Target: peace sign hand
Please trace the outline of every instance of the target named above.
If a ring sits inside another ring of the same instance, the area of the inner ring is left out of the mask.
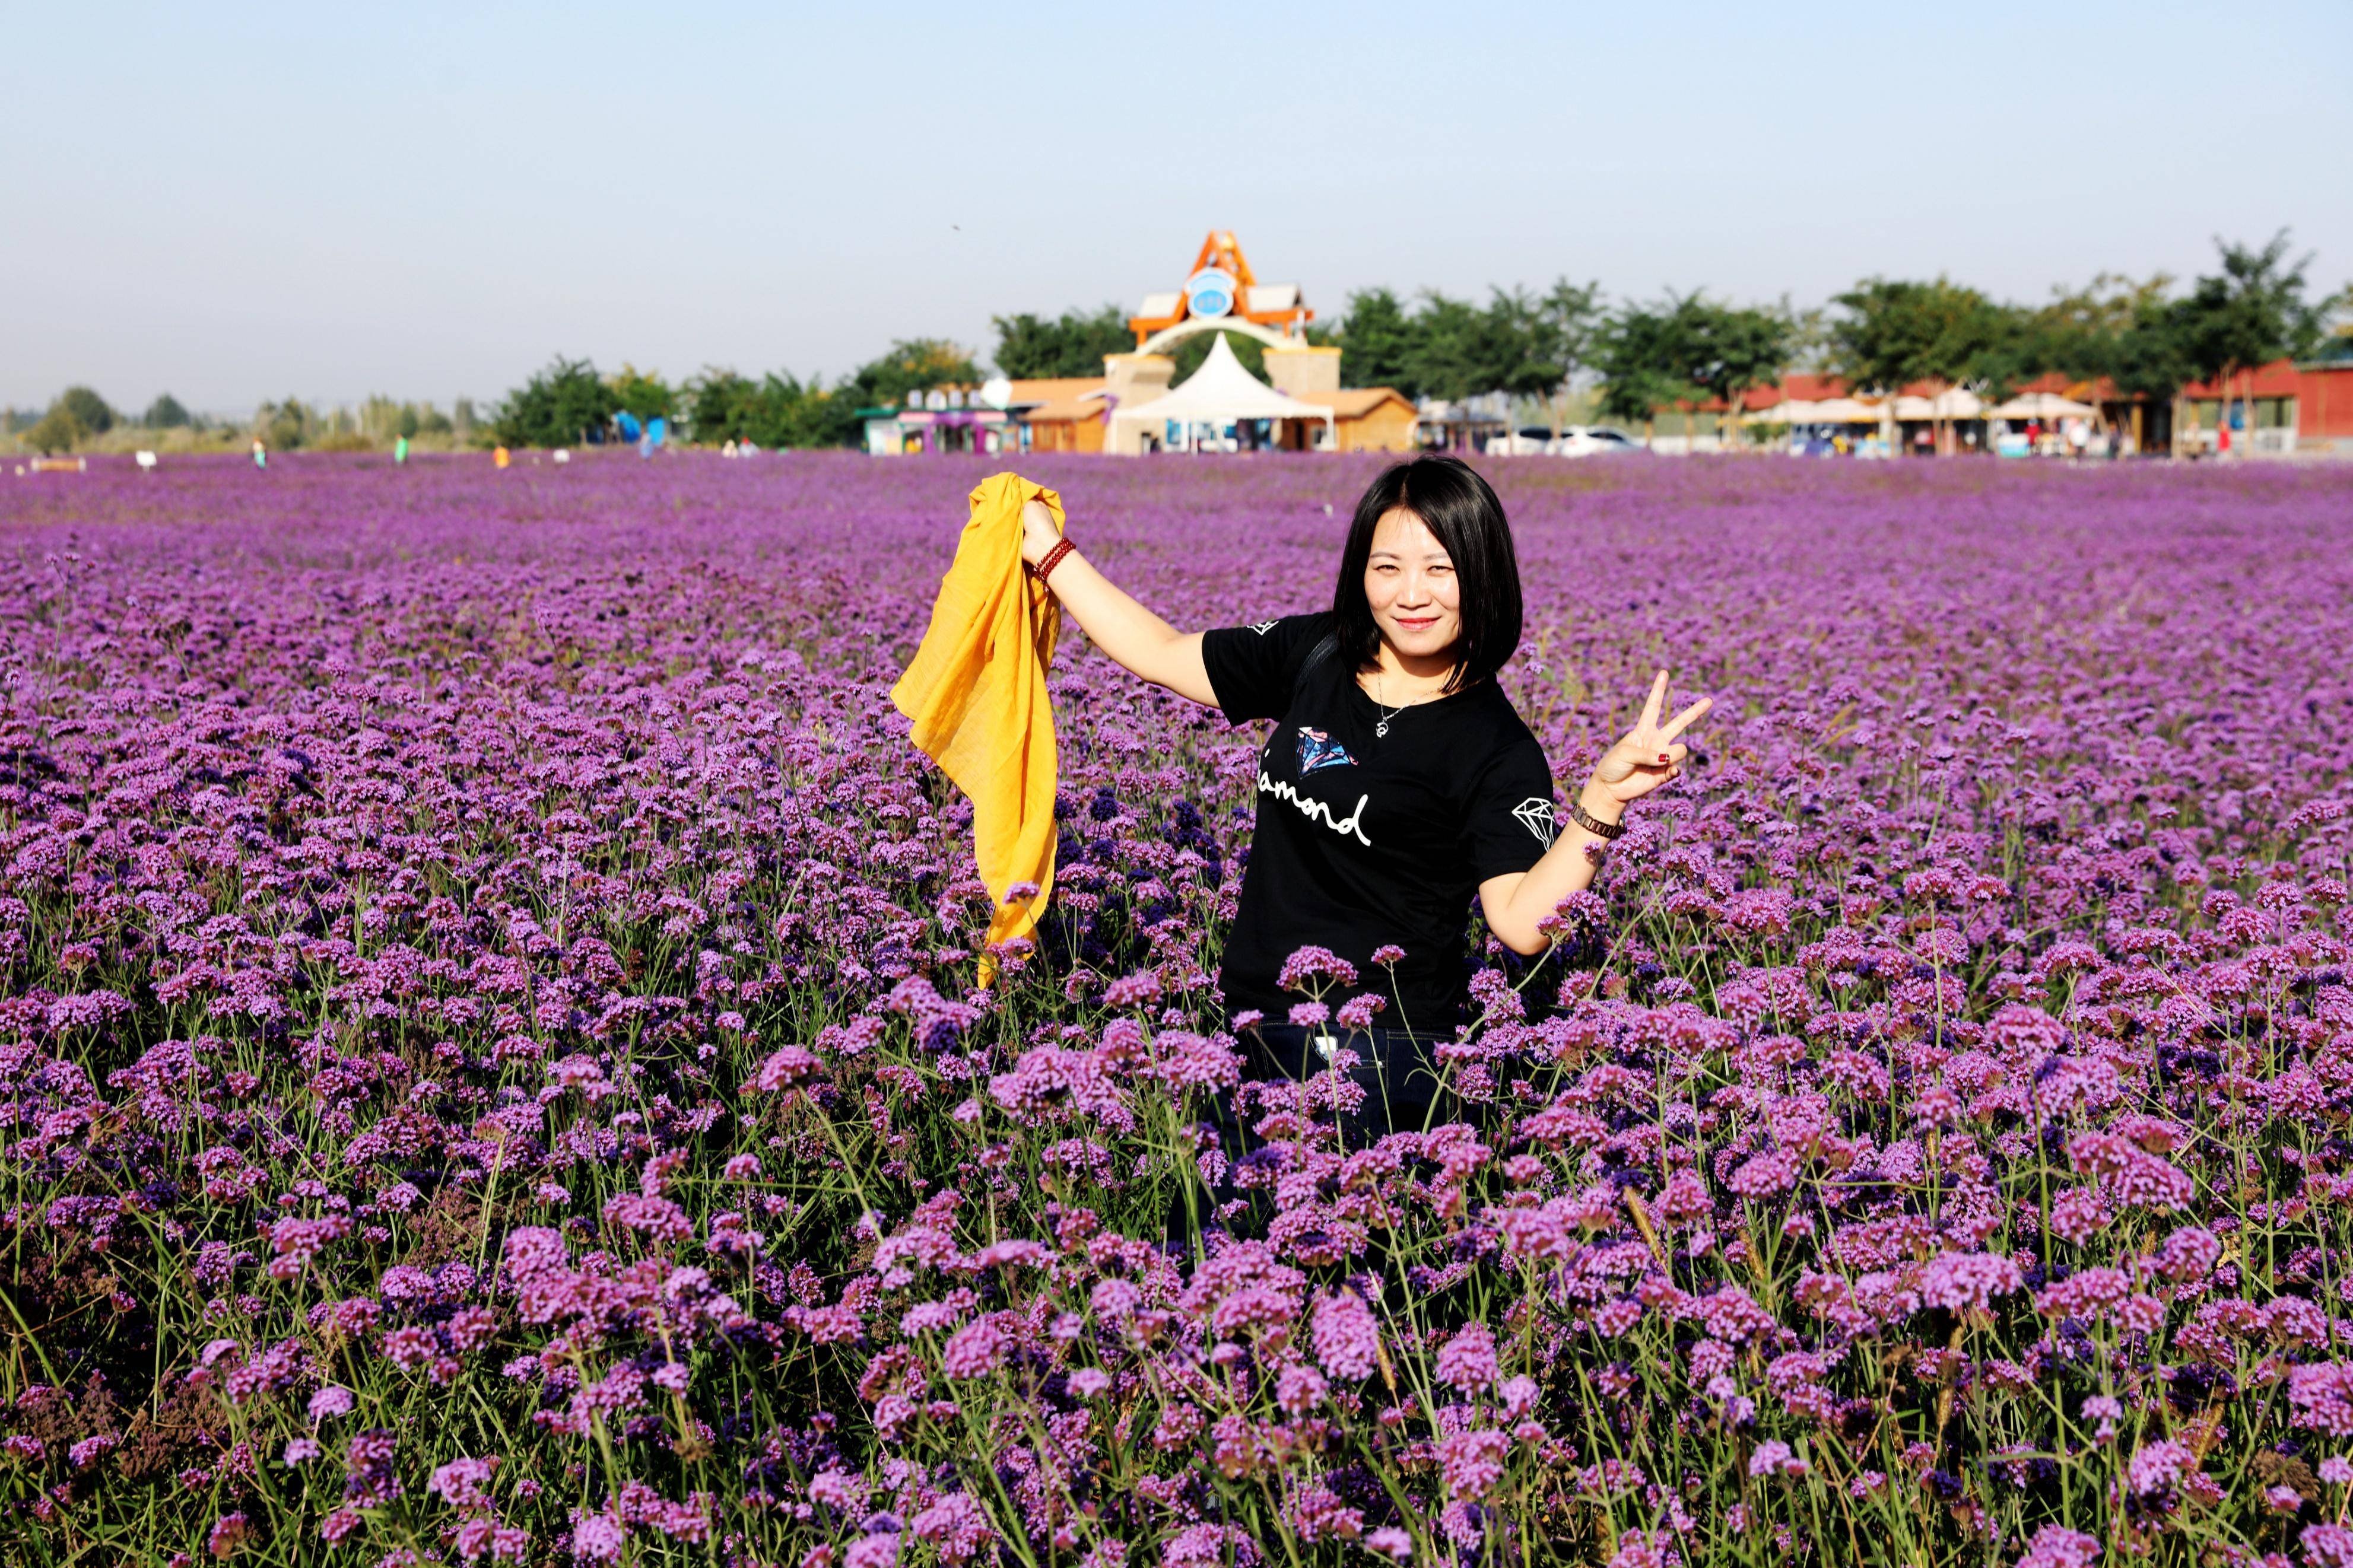
[[[1637,724],[1605,753],[1594,770],[1593,780],[1612,799],[1621,803],[1635,801],[1679,775],[1689,751],[1676,737],[1710,710],[1713,701],[1704,697],[1662,724],[1660,714],[1669,689],[1669,672],[1662,668],[1657,674]]]

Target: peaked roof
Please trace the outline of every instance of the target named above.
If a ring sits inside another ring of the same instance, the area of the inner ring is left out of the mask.
[[[1158,398],[1114,410],[1113,420],[1219,420],[1250,418],[1331,418],[1331,410],[1288,396],[1255,378],[1239,363],[1224,333],[1219,333],[1201,369]]]
[[[1409,415],[1415,412],[1413,404],[1392,387],[1382,386],[1368,388],[1350,388],[1303,393],[1303,401],[1332,409],[1338,417],[1359,419],[1385,403],[1393,401],[1403,406]]]

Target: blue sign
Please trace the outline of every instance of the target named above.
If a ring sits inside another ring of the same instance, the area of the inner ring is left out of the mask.
[[[1188,311],[1191,316],[1201,318],[1219,318],[1228,315],[1234,308],[1236,301],[1236,281],[1232,275],[1219,268],[1203,268],[1188,279],[1186,289]]]

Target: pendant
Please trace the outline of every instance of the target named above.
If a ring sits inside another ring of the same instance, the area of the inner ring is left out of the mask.
[[[1388,721],[1384,720],[1377,724],[1376,729],[1377,738],[1385,738],[1388,728]]]

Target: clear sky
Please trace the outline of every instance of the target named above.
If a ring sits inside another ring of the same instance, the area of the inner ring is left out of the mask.
[[[243,415],[262,398],[493,398],[557,352],[682,376],[707,363],[838,375],[902,336],[948,335],[986,352],[991,314],[1120,302],[1175,286],[1210,226],[1233,227],[1263,281],[1298,281],[1324,312],[1369,284],[1466,292],[1568,275],[1629,296],[1701,286],[1727,298],[1816,303],[1862,275],[1949,275],[2021,300],[2104,270],[2189,274],[2211,264],[2211,235],[2259,241],[2288,225],[2327,289],[2353,273],[2353,3],[2281,0],[2257,7],[2078,0],[2042,6],[1511,5],[42,5],[0,11],[0,402],[37,405],[75,380],[134,410],[167,388],[197,409]]]

